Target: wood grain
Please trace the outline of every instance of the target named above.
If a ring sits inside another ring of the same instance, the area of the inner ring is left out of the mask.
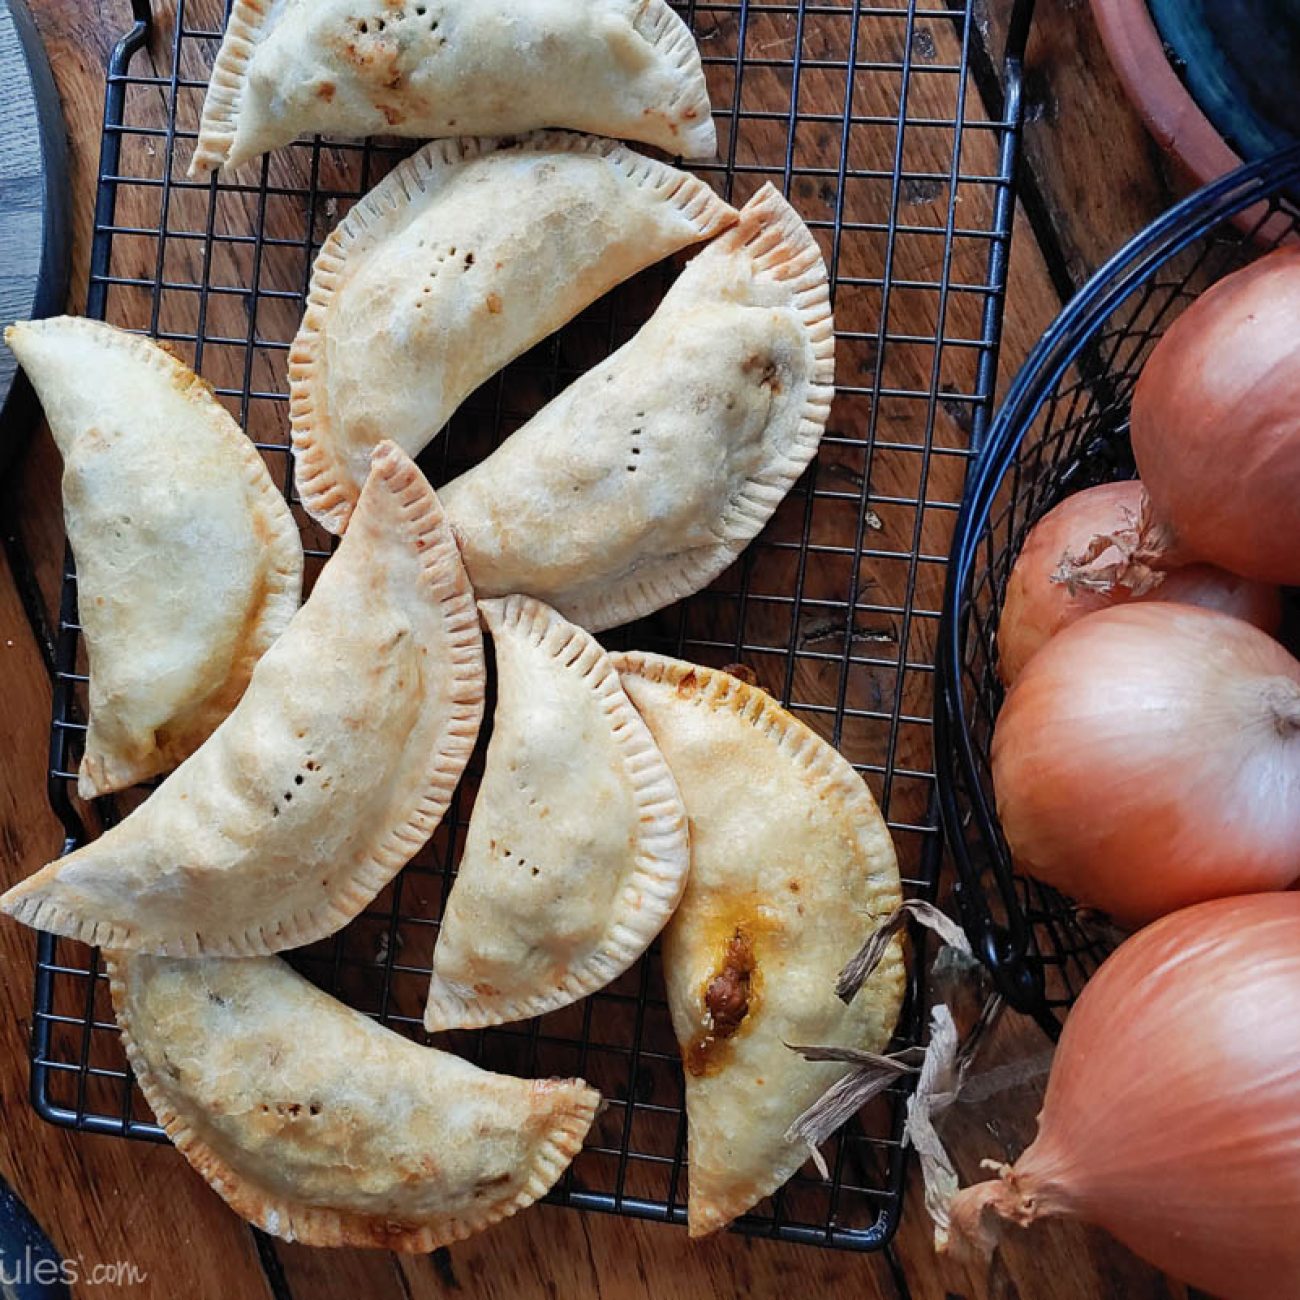
[[[686,1298],[739,1295],[785,1297],[795,1290],[830,1297],[1028,1297],[1056,1300],[1184,1294],[1100,1235],[1072,1225],[1045,1225],[1011,1240],[988,1275],[935,1260],[916,1178],[892,1257],[847,1255],[731,1235],[695,1244],[678,1228],[538,1206],[481,1237],[427,1257],[402,1259],[370,1252],[322,1252],[284,1243],[273,1246],[273,1277],[293,1297],[485,1297]],[[0,971],[6,1000],[0,1078],[9,1141],[0,1167],[66,1254],[139,1260],[154,1280],[138,1294],[256,1297],[272,1293],[252,1236],[169,1149],[68,1134],[40,1125],[25,1103],[31,936],[10,923],[0,927]],[[46,675],[7,572],[0,573],[0,639],[3,643],[5,743],[0,749],[0,823],[6,878],[15,879],[45,860],[59,841],[43,795],[43,758],[49,706]],[[74,308],[86,279],[105,58],[112,41],[128,20],[124,4],[107,13],[71,0],[42,0],[36,14],[49,46],[68,120],[75,201]],[[1038,1070],[1027,1081],[958,1110],[947,1131],[964,1178],[978,1177],[981,1157],[1010,1158],[1029,1140],[1041,1092],[1045,1042],[1031,1025],[1008,1019],[999,1030],[988,1066],[1027,1060]],[[6,494],[20,549],[30,558],[51,608],[56,595],[63,547],[56,454],[44,432],[34,440]],[[1049,53],[1053,94],[1102,117],[1129,140],[1134,126],[1096,65],[1072,77],[1067,54],[1087,39],[1078,7],[1046,1],[1035,40]],[[1018,214],[1001,373],[1011,373],[1059,308],[1058,289],[1033,231]],[[1074,279],[1109,250],[1101,245],[1129,222],[1128,234],[1147,218],[1148,189],[1112,195],[1095,228],[1070,218],[1071,189],[1063,182],[1047,188]],[[1034,175],[1066,168],[1101,176],[1107,165],[1094,139],[1057,118],[1035,123]],[[874,494],[906,496],[918,491],[904,457],[881,456],[870,469]],[[933,334],[934,300],[896,301],[889,328],[900,333]],[[955,501],[963,468],[959,458],[938,457],[922,490],[928,500]],[[802,111],[839,113],[842,83],[804,74]],[[923,349],[897,348],[893,384],[927,383],[929,360]],[[942,200],[921,185],[906,195],[907,222],[922,225],[941,216]],[[920,57],[939,64],[953,57],[951,28],[935,23],[916,45]],[[917,131],[909,165],[920,172],[945,163],[943,139]],[[863,24],[863,57],[899,58],[889,24]],[[916,407],[898,402],[877,417],[893,436],[915,438]],[[774,50],[791,41],[788,20],[766,15],[750,36]],[[148,194],[123,194],[118,212],[122,225],[154,221]],[[795,199],[815,218],[827,210],[823,186],[795,184]],[[765,157],[773,145],[759,125],[737,143],[738,157]],[[890,88],[864,77],[862,113],[888,109]],[[941,439],[962,439],[961,406],[956,401],[938,411]],[[914,520],[882,506],[881,532],[903,543]],[[921,78],[916,116],[939,107],[942,80]],[[920,276],[934,269],[919,238],[905,249],[908,271]],[[292,309],[273,305],[259,330],[293,330]],[[846,455],[825,472],[850,484],[864,471]],[[842,318],[873,326],[867,299],[857,308],[843,295]],[[118,256],[152,275],[148,252],[122,243]],[[980,273],[983,250],[961,249],[958,264],[962,275]],[[879,275],[864,253],[840,266],[841,275]],[[866,404],[850,399],[836,415],[849,426],[868,417]],[[839,148],[832,133],[810,139],[811,162]],[[927,549],[942,549],[949,513],[925,531]],[[257,383],[276,381],[275,356],[258,355]],[[870,367],[869,349],[847,346],[846,367]],[[990,166],[990,138],[972,144],[974,166]],[[262,410],[263,431],[283,438],[282,416]],[[854,166],[881,165],[865,139]],[[752,94],[789,91],[756,75]],[[956,362],[953,384],[970,382],[969,362]],[[828,516],[824,536],[843,536],[844,521]],[[247,326],[239,300],[233,300],[230,324]],[[168,57],[157,47],[148,57],[161,69]],[[906,654],[925,656],[923,634]],[[924,599],[937,601],[937,573]],[[1142,168],[1129,156],[1136,186]],[[735,38],[721,27],[713,42]],[[978,225],[977,208],[962,221]]]
[[[1191,187],[1145,130],[1125,97],[1096,29],[1087,0],[1038,0],[1025,63],[1026,120],[1023,141],[1025,175],[1021,187],[1037,219],[1036,228],[1061,289],[1077,289],[1100,264]],[[999,49],[1003,43],[1014,0],[988,0],[988,40]]]

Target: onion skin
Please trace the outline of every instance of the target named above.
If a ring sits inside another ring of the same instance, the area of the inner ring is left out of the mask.
[[[951,1247],[958,1255],[972,1246],[990,1250],[999,1231],[996,1215],[1024,1225],[1048,1215],[1069,1215],[1097,1224],[1156,1267],[1227,1300],[1273,1300],[1300,1295],[1300,917],[1300,894],[1282,893],[1219,900],[1174,913],[1130,938],[1111,955],[1084,989],[1065,1026],[1053,1064],[1035,1141],[1000,1178],[960,1191],[949,1204]]]
[[[996,722],[991,752],[993,782],[999,818],[1014,860],[1025,871],[1130,927],[1203,899],[1288,887],[1300,874],[1300,665],[1278,642],[1238,619],[1204,609],[1161,601],[1124,604],[1085,617],[1056,636],[1032,659],[1009,694]]]
[[[1193,561],[1210,562],[1245,577],[1281,585],[1300,585],[1300,248],[1286,246],[1219,281],[1197,299],[1172,325],[1150,355],[1136,385],[1131,410],[1131,437],[1135,459],[1149,498],[1138,561],[1161,569]]]
[[[1127,585],[1065,580],[1062,574],[1071,572],[1070,560],[1082,554],[1094,538],[1132,533],[1134,542],[1144,500],[1141,482],[1131,480],[1090,487],[1067,498],[1042,517],[1028,533],[1009,579],[998,630],[998,671],[1005,686],[1013,683],[1030,659],[1052,636],[1092,612],[1133,599],[1167,600],[1217,609],[1256,625],[1271,635],[1277,632],[1282,618],[1281,594],[1275,585],[1255,582],[1209,565],[1191,565],[1153,576],[1155,584],[1138,595]],[[1086,566],[1096,574],[1095,565],[1120,564],[1125,559],[1120,549],[1110,546]]]

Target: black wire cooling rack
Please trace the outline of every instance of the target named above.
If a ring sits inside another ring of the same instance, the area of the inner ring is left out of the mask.
[[[608,639],[716,665],[744,663],[766,689],[845,753],[870,784],[892,828],[909,893],[933,893],[939,850],[931,724],[934,649],[947,551],[971,448],[986,426],[995,379],[1019,129],[1019,64],[1031,4],[1018,3],[1001,77],[979,47],[974,3],[700,1],[679,6],[698,36],[718,121],[721,161],[695,168],[737,205],[770,179],[790,196],[822,243],[835,292],[840,386],[819,458],[744,557],[705,592]],[[265,456],[302,525],[311,579],[329,547],[292,498],[285,364],[315,252],[332,226],[411,146],[307,140],[243,167],[233,180],[185,181],[204,89],[225,17],[220,0],[180,0],[164,15],[134,0],[135,25],[116,47],[109,69],[88,314],[163,338],[213,384]],[[527,1075],[583,1075],[611,1103],[551,1199],[577,1207],[685,1222],[683,1085],[654,951],[604,992],[536,1022],[436,1040],[492,1068]],[[333,939],[293,954],[295,966],[349,1003],[418,1038],[438,918],[453,874],[475,786],[473,768],[436,837],[362,915]],[[99,1133],[160,1138],[125,1065],[97,952],[43,934],[36,973],[33,1101],[49,1121]],[[866,1250],[886,1244],[898,1222],[904,1175],[901,1092],[875,1102],[829,1148],[830,1180],[806,1169],[740,1225],[752,1233]],[[573,378],[630,336],[657,303],[675,267],[640,275],[506,370],[465,404],[423,462],[435,486],[474,462]],[[84,663],[70,562],[63,582],[49,792],[75,846],[87,823],[122,811],[77,805],[73,781],[83,742]],[[921,998],[913,992],[899,1045],[921,1034]]]
[[[1280,243],[1300,236],[1300,151],[1299,146],[1228,175],[1192,194],[1129,243],[1092,277],[1045,334],[1014,381],[994,421],[957,524],[940,638],[936,736],[943,819],[958,874],[956,894],[964,927],[1003,995],[1056,1038],[1065,1011],[1114,943],[1117,932],[1052,889],[1015,872],[995,816],[988,751],[1003,692],[997,673],[997,626],[1010,572],[1030,527],[1061,499],[1086,487],[1136,474],[1128,434],[1130,398],[1143,365],[1159,338],[1187,305],[1215,280]]]

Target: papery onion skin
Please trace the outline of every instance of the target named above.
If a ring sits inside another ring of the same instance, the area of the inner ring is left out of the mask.
[[[990,1211],[1024,1226],[1041,1216],[1070,1215],[1097,1224],[1161,1270],[1228,1300],[1279,1300],[1300,1293],[1300,894],[1283,893],[1218,900],[1172,914],[1123,942],[1087,984],[1069,1016],[1055,1056],[1035,1141],[1001,1178],[960,1191],[949,1205],[953,1248],[993,1245],[998,1224]]]
[[[1138,480],[1129,480],[1096,486],[1069,496],[1036,522],[1025,539],[1009,579],[998,629],[998,670],[1004,685],[1012,684],[1029,660],[1051,637],[1089,613],[1133,599],[1168,600],[1216,609],[1252,623],[1270,634],[1277,632],[1282,616],[1281,594],[1276,586],[1245,579],[1209,565],[1190,565],[1153,578],[1158,584],[1136,597],[1130,587],[1118,583],[1101,590],[1086,581],[1068,583],[1056,577],[1070,559],[1083,553],[1094,537],[1132,532],[1134,541],[1143,505],[1143,488]],[[1086,569],[1094,572],[1124,561],[1120,550],[1113,546],[1098,554]]]
[[[1300,585],[1300,249],[1288,245],[1213,284],[1173,324],[1150,355],[1136,384],[1131,411],[1131,447],[1150,500],[1138,559],[1162,568],[1192,561],[1210,562],[1248,578],[1284,585]]]
[[[1183,906],[1209,898],[1287,887],[1300,875],[1300,664],[1274,639],[1238,619],[1205,609],[1164,602],[1140,602],[1091,613],[1056,636],[1029,663],[1008,695],[995,726],[990,758],[998,815],[1014,860],[1021,869],[1127,925],[1141,924]]]

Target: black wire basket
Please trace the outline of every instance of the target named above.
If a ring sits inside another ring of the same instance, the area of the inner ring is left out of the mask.
[[[1030,527],[1062,498],[1097,483],[1135,476],[1127,428],[1132,391],[1145,360],[1165,330],[1194,298],[1214,281],[1300,232],[1300,146],[1240,169],[1190,195],[1128,244],[1094,275],[1046,332],[1013,383],[990,429],[956,526],[940,636],[935,722],[940,796],[946,837],[957,867],[959,913],[972,943],[1011,1005],[1032,1016],[1053,1038],[1059,1034],[1064,1013],[1114,942],[1114,931],[1049,887],[1015,872],[995,815],[989,761],[992,731],[1004,695],[997,671],[997,625],[1010,572]]]
[[[948,547],[972,452],[990,417],[1011,229],[1020,120],[1020,60],[1031,4],[1016,4],[1004,64],[983,52],[976,1],[691,0],[677,5],[699,40],[717,118],[720,159],[694,169],[737,205],[770,180],[790,196],[823,246],[835,296],[840,386],[819,457],[744,557],[704,592],[606,640],[722,666],[743,662],[760,684],[846,755],[871,786],[895,838],[907,894],[933,896],[940,858],[932,737],[933,660]],[[305,139],[227,177],[194,184],[184,177],[225,12],[221,0],[180,0],[151,14],[148,0],[133,0],[134,26],[115,48],[109,69],[87,314],[163,339],[210,381],[260,449],[303,529],[310,581],[328,556],[329,540],[302,513],[289,470],[286,362],[315,253],[335,222],[414,145]],[[600,1088],[609,1103],[552,1202],[684,1224],[686,1218],[685,1131],[680,1068],[654,951],[601,993],[538,1021],[434,1040],[491,1068],[524,1075],[581,1075]],[[419,1040],[432,948],[474,798],[474,763],[437,836],[340,935],[289,955],[299,970],[350,1004]],[[74,942],[42,934],[37,951],[32,1086],[34,1105],[50,1122],[103,1134],[160,1140],[122,1054],[99,956]],[[746,1232],[865,1251],[886,1245],[899,1222],[904,1172],[902,1087],[871,1104],[827,1149],[829,1180],[808,1167],[740,1224]],[[639,275],[508,368],[467,402],[421,462],[436,487],[475,462],[572,379],[627,339],[653,310],[677,267]],[[121,814],[122,800],[101,800],[90,813],[75,801],[75,775],[84,739],[85,662],[70,559],[62,592],[48,792],[73,848],[87,838],[86,819]],[[924,1008],[914,984],[896,1046],[919,1040]]]

